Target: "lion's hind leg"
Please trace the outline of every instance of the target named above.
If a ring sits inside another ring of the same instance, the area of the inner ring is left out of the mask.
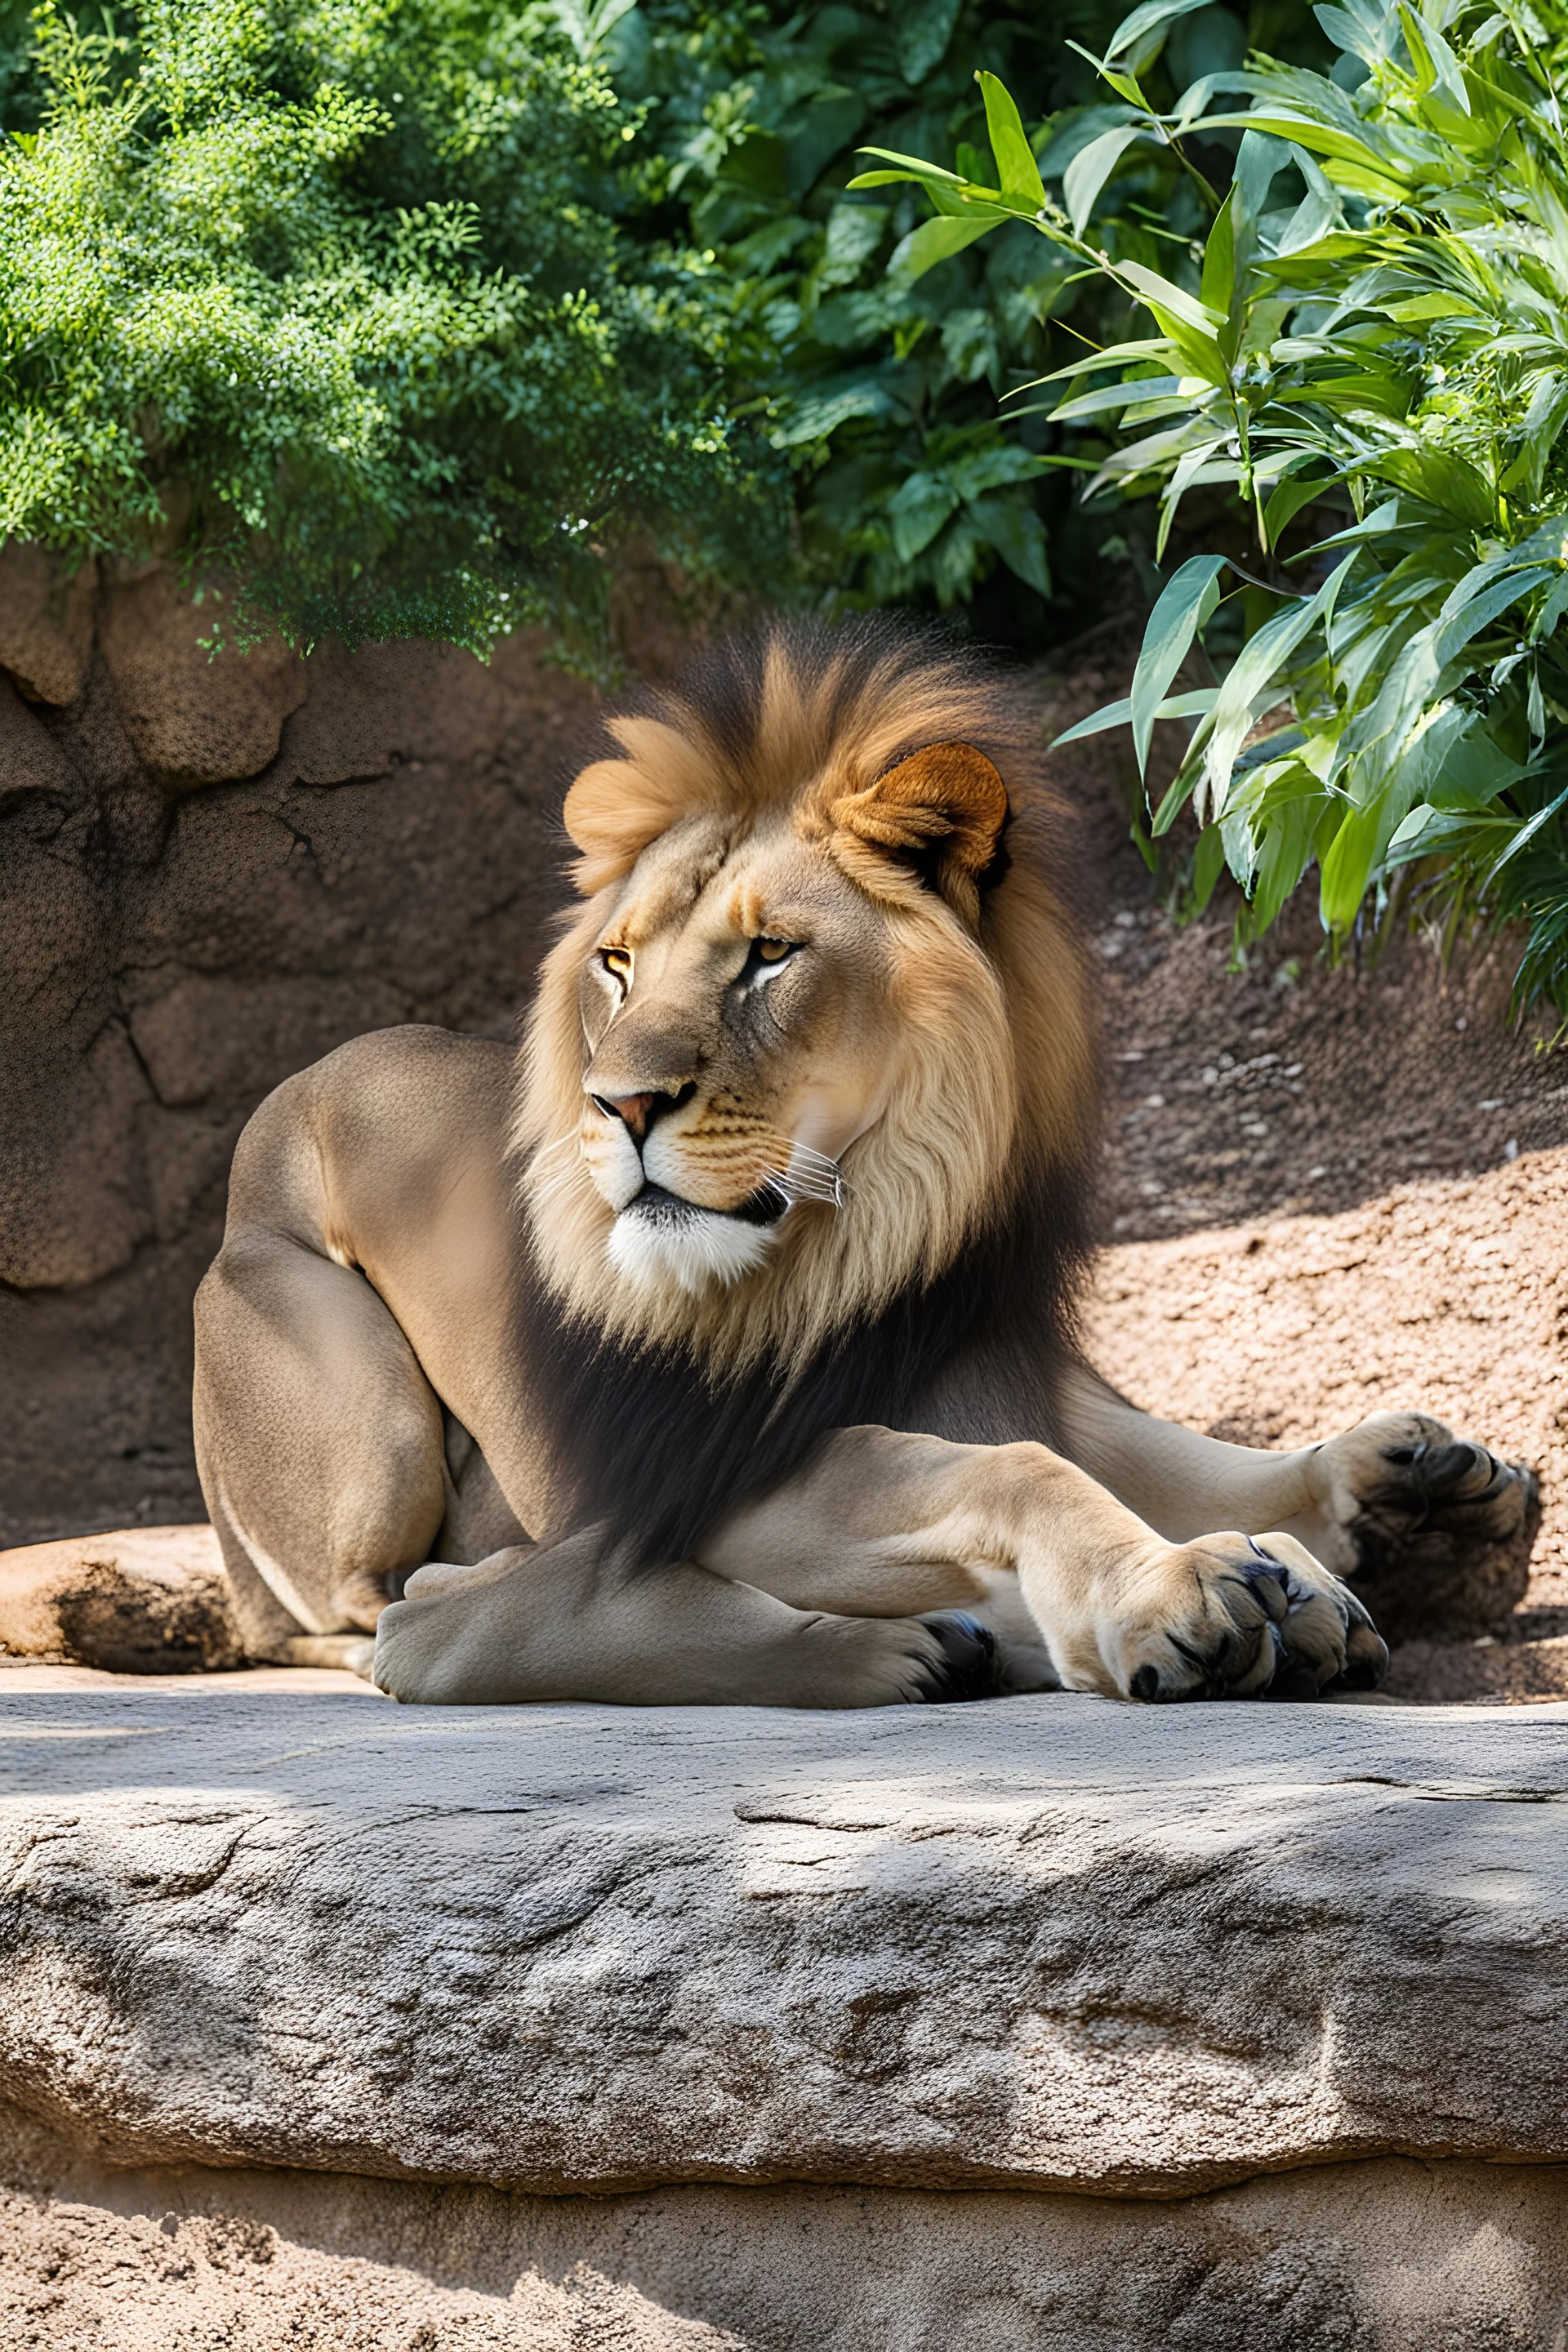
[[[368,1673],[373,1630],[399,1578],[424,1561],[447,1506],[452,1483],[444,1471],[442,1412],[398,1324],[364,1276],[289,1235],[249,1228],[232,1233],[197,1295],[195,1412],[198,1467],[228,1572],[247,1653],[255,1659],[298,1664],[347,1664]]]
[[[377,1630],[374,1678],[381,1688],[405,1703],[505,1705],[569,1700],[641,1705],[731,1705],[840,1708],[978,1696],[994,1687],[995,1644],[983,1628],[955,1611],[927,1617],[861,1617],[793,1608],[757,1588],[683,1562],[643,1575],[629,1573],[606,1549],[602,1530],[591,1527],[552,1545],[513,1545],[470,1567],[432,1561],[410,1579],[405,1597],[384,1612]]]

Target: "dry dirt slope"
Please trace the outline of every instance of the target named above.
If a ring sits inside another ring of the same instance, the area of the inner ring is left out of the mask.
[[[1329,968],[1310,903],[1232,969],[1230,911],[1218,902],[1201,924],[1181,931],[1167,919],[1125,832],[1127,776],[1110,737],[1060,758],[1058,780],[1083,820],[1079,901],[1087,910],[1108,1064],[1102,1257],[1088,1324],[1092,1351],[1108,1374],[1146,1408],[1243,1443],[1306,1442],[1387,1405],[1419,1404],[1542,1472],[1546,1512],[1516,1639],[1482,1647],[1411,1643],[1397,1654],[1390,1688],[1405,1697],[1521,1697],[1568,1695],[1568,1049],[1543,1051],[1542,1027],[1508,1022],[1509,943],[1484,944],[1446,972],[1421,935],[1399,934],[1381,961]],[[1125,688],[1117,678],[1077,676],[1049,713],[1053,730]]]
[[[1401,1401],[1413,1401],[1542,1471],[1547,1510],[1515,1639],[1458,1646],[1410,1642],[1396,1653],[1389,1690],[1414,1698],[1568,1696],[1568,1149],[1531,1154],[1470,1178],[1410,1183],[1334,1216],[1277,1218],[1111,1247],[1101,1264],[1089,1318],[1091,1352],[1147,1408],[1245,1443],[1299,1444]]]

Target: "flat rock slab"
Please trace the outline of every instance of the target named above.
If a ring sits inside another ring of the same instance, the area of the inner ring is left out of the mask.
[[[1568,2159],[1568,1708],[1212,1706],[1151,1711],[1064,1696],[826,1716],[754,1710],[400,1709],[342,1695],[230,1694],[215,1685],[0,1694],[0,2095],[94,2142],[114,2160],[296,2166],[553,2190],[794,2179],[931,2188],[982,2186],[1173,2196],[1300,2164],[1381,2154]]]

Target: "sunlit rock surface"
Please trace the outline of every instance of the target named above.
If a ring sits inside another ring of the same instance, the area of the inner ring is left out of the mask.
[[[938,2188],[977,2185],[1171,2196],[1306,2163],[1384,2153],[1517,2160],[1568,2158],[1568,1711],[1225,1705],[1159,1712],[1060,1697],[824,1717],[748,1710],[401,1709],[367,1696],[235,1696],[211,1685],[0,1696],[5,1769],[0,2094],[72,2126],[116,2158],[291,2165],[554,2190],[795,2179]]]

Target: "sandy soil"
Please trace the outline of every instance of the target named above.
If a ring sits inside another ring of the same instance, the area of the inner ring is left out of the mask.
[[[1091,1353],[1142,1405],[1239,1444],[1298,1444],[1398,1402],[1416,1402],[1542,1474],[1546,1507],[1529,1591],[1508,1638],[1454,1644],[1411,1641],[1396,1650],[1386,1690],[1403,1698],[1512,1700],[1568,1694],[1568,1150],[1539,1151],[1472,1177],[1411,1182],[1338,1215],[1279,1217],[1111,1247],[1102,1261],[1088,1321]]]
[[[1061,782],[1083,819],[1079,900],[1089,927],[1108,1068],[1102,1229],[1107,1245],[1088,1320],[1091,1349],[1109,1375],[1144,1407],[1241,1443],[1300,1444],[1389,1405],[1418,1404],[1542,1473],[1546,1509],[1529,1591],[1510,1639],[1480,1644],[1406,1643],[1396,1654],[1388,1689],[1406,1699],[1522,1699],[1568,1694],[1568,1049],[1545,1051],[1543,1024],[1509,1022],[1510,941],[1474,944],[1446,971],[1427,938],[1401,929],[1382,956],[1330,967],[1310,902],[1235,968],[1227,904],[1186,930],[1171,922],[1125,831],[1130,777],[1105,738],[1061,757]],[[1121,679],[1079,675],[1052,705],[1057,728],[1126,688]]]

